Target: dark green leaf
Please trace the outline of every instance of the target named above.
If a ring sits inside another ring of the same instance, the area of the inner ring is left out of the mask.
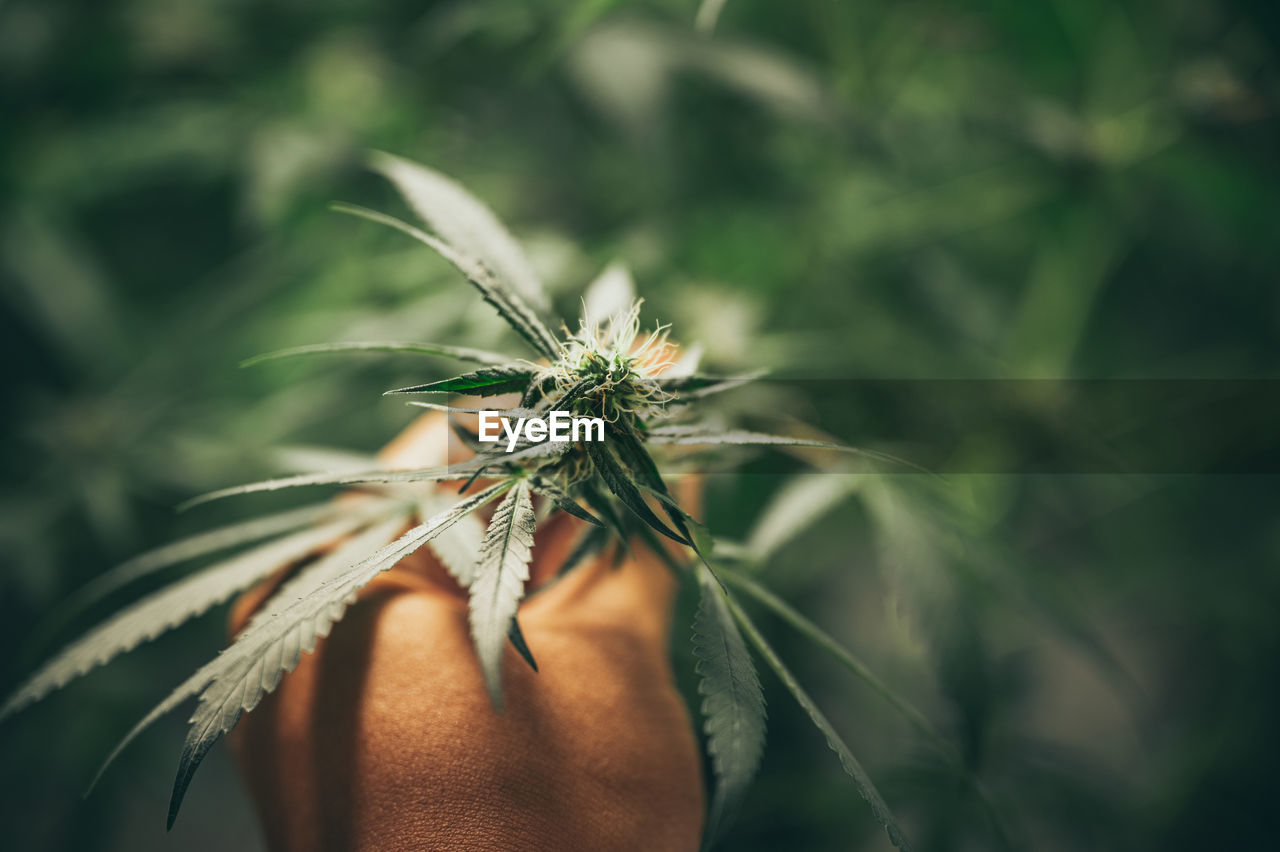
[[[518,363],[480,369],[453,378],[384,392],[388,395],[395,394],[426,393],[478,393],[482,396],[495,395],[508,392],[523,391],[534,374],[534,370],[530,365]]]
[[[656,516],[645,502],[641,492],[616,457],[607,442],[587,441],[583,445],[595,469],[611,492],[629,509],[646,524],[662,534],[681,544],[691,545],[691,541],[672,530]]]
[[[885,829],[891,842],[900,849],[910,850],[910,844],[893,814],[861,765],[829,722],[733,598],[726,594],[725,599],[735,619],[756,649],[774,671],[824,736],[828,745],[837,755],[843,768],[853,779],[862,798],[868,802],[876,819]]]
[[[746,646],[727,605],[725,592],[706,566],[700,566],[698,572],[701,599],[694,624],[693,648],[699,680],[698,691],[703,697],[701,708],[708,751],[717,780],[716,791],[709,811],[705,836],[710,841],[720,823],[739,803],[757,769],[763,752],[765,736],[765,703],[760,683]]]
[[[530,481],[534,492],[553,501],[559,508],[573,516],[598,526],[604,526],[603,522],[581,507],[570,494],[561,489],[545,477],[535,477]]]

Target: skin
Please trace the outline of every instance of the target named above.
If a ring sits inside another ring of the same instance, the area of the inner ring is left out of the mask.
[[[608,553],[550,584],[585,524],[558,511],[538,531],[531,568],[533,593],[520,608],[520,625],[540,668],[535,674],[508,645],[504,662],[505,712],[497,715],[489,702],[469,636],[465,594],[425,548],[371,582],[335,629],[235,729],[230,739],[272,850],[697,850],[705,812],[700,755],[686,706],[675,688],[668,650],[675,579],[659,557],[638,545],[616,570]],[[428,416],[414,424],[384,451],[383,460],[395,468],[438,464],[451,439],[442,417]],[[232,611],[232,630],[237,632],[283,579],[283,575],[241,597]]]

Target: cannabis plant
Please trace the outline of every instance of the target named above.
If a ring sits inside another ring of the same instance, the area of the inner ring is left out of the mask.
[[[750,648],[770,667],[817,725],[896,846],[908,845],[891,812],[853,754],[755,626],[731,588],[774,610],[845,662],[927,730],[927,724],[817,628],[714,553],[714,539],[674,498],[657,460],[674,447],[773,445],[848,449],[829,443],[713,426],[700,412],[704,400],[754,378],[700,374],[695,351],[672,346],[663,325],[644,333],[630,278],[620,267],[612,267],[588,288],[576,328],[555,330],[542,317],[548,303],[532,267],[518,245],[484,205],[443,175],[401,159],[377,154],[372,166],[392,181],[431,232],[378,212],[342,204],[338,209],[390,226],[433,249],[457,269],[521,338],[527,350],[518,356],[434,343],[351,342],[308,346],[271,353],[255,360],[351,350],[378,350],[448,358],[473,365],[459,375],[390,391],[398,395],[510,395],[508,407],[482,413],[502,418],[511,440],[489,443],[454,423],[475,452],[467,461],[430,468],[293,475],[217,491],[192,503],[300,487],[351,486],[346,497],[256,518],[167,545],[118,567],[94,584],[99,593],[165,568],[219,552],[237,552],[124,608],[45,664],[7,700],[0,712],[5,718],[76,678],[245,590],[287,566],[303,563],[251,620],[228,648],[196,671],[127,733],[106,764],[156,719],[196,696],[167,817],[171,827],[194,773],[210,749],[330,632],[364,585],[426,545],[469,594],[470,632],[495,712],[503,708],[502,656],[508,641],[536,671],[534,656],[522,638],[517,611],[527,583],[536,524],[546,511],[562,510],[590,524],[563,567],[564,572],[611,547],[651,546],[678,574],[691,576],[702,594],[692,631],[707,747],[717,784],[708,819],[707,838],[743,795],[759,763],[765,739],[765,704]],[[521,425],[561,414],[585,419],[599,428],[570,440],[548,440]],[[462,481],[455,501],[414,485]],[[415,400],[415,404],[456,414],[475,414],[479,409]],[[476,513],[495,503],[486,526]]]

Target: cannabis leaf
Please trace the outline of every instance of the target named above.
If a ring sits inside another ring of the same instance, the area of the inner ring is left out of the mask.
[[[501,482],[491,486],[417,526],[357,563],[338,570],[334,576],[321,578],[311,593],[295,600],[274,616],[264,615],[252,638],[247,631],[235,644],[249,640],[250,648],[244,651],[246,658],[260,657],[251,653],[253,643],[265,643],[268,648],[274,646],[281,632],[287,633],[300,622],[321,623],[316,619],[327,618],[329,625],[339,617],[357,593],[378,574],[393,567],[464,516],[486,504],[511,486],[509,482]],[[194,773],[212,745],[235,724],[244,710],[243,697],[255,691],[254,706],[262,691],[248,685],[248,678],[234,681],[215,680],[202,696],[184,745],[170,805],[168,823],[172,826]],[[273,674],[262,674],[274,689],[281,668]]]
[[[537,316],[515,292],[504,286],[483,263],[425,232],[394,217],[354,205],[336,204],[333,209],[383,224],[398,230],[429,246],[461,272],[481,294],[485,301],[492,305],[509,325],[542,355],[555,359],[559,351],[559,343]]]
[[[118,655],[177,626],[257,582],[279,568],[304,557],[337,538],[365,524],[368,515],[353,512],[328,524],[276,540],[197,573],[148,596],[123,610],[69,646],[42,667],[8,699],[0,711],[2,719]]]
[[[388,395],[395,394],[430,393],[465,393],[486,396],[516,391],[523,391],[528,385],[535,371],[533,367],[525,362],[485,368],[460,375],[452,378],[384,392]]]
[[[372,159],[373,168],[392,181],[413,210],[447,243],[483,262],[524,298],[541,308],[547,308],[548,300],[537,274],[519,244],[489,208],[457,182],[432,169],[389,154],[377,153]]]
[[[215,529],[174,542],[136,556],[96,577],[73,593],[42,625],[41,634],[48,635],[75,615],[115,591],[143,577],[203,556],[256,542],[295,530],[337,513],[332,503],[324,503],[273,514]]]
[[[623,468],[607,441],[603,442],[588,442],[582,443],[595,469],[611,492],[629,509],[654,530],[681,544],[692,545],[691,540],[672,530],[656,516],[645,502],[640,490]]]
[[[349,602],[345,600],[316,599],[317,592],[340,571],[350,567],[393,539],[405,524],[405,515],[396,515],[368,529],[340,544],[328,554],[302,569],[279,589],[253,617],[231,647],[203,666],[134,726],[103,762],[89,788],[94,787],[104,771],[135,738],[158,719],[213,683],[201,698],[201,713],[214,692],[236,692],[241,696],[240,709],[246,712],[256,706],[263,694],[273,691],[283,674],[293,670],[303,654],[313,651],[318,638],[326,636]],[[302,615],[289,611],[301,608],[298,603],[309,600],[315,605],[313,611]],[[233,684],[232,690],[218,684]],[[232,718],[227,730],[236,723]]]
[[[491,700],[496,709],[502,710],[501,669],[502,653],[520,600],[524,594],[524,584],[529,580],[529,567],[536,521],[528,485],[521,480],[510,492],[494,512],[477,560],[470,589],[470,621],[472,635]]]
[[[485,364],[503,364],[511,361],[508,356],[471,348],[429,343],[403,342],[340,342],[304,345],[263,353],[240,362],[243,368],[270,361],[309,355],[356,351],[363,352],[389,352],[443,357]]]
[[[708,750],[717,779],[716,793],[709,811],[706,837],[713,837],[720,821],[739,803],[758,767],[764,747],[766,713],[762,689],[748,651],[727,605],[726,593],[708,568],[700,565],[698,571],[701,598],[694,624],[693,653],[697,660],[696,670],[700,677],[698,691],[703,697],[702,710]]]
[[[835,752],[843,768],[853,779],[862,798],[868,802],[877,820],[885,829],[891,842],[900,849],[910,850],[910,844],[892,812],[868,775],[840,736],[741,608],[727,593],[724,599],[734,619],[763,658],[774,671],[824,736],[830,749]]]

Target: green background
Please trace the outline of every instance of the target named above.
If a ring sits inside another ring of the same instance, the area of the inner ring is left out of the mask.
[[[455,176],[492,205],[526,245],[562,309],[572,316],[581,287],[615,257],[633,268],[648,311],[723,370],[761,366],[814,378],[1275,378],[1279,367],[1280,15],[1275,4],[1197,0],[728,2],[713,36],[694,32],[695,2],[337,2],[333,0],[10,0],[0,5],[0,349],[5,367],[0,442],[0,685],[7,691],[43,657],[129,595],[68,620],[49,620],[59,599],[136,551],[250,512],[242,502],[175,516],[181,499],[279,469],[278,446],[374,451],[413,416],[382,389],[424,380],[422,364],[393,358],[328,359],[237,370],[241,358],[282,346],[338,339],[419,339],[500,345],[501,327],[450,268],[398,235],[328,211],[333,198],[402,211],[389,188],[362,168],[368,149],[394,151]],[[760,568],[762,578],[867,660],[951,738],[988,789],[1018,847],[1051,850],[1260,848],[1275,844],[1280,664],[1280,497],[1274,476],[1023,475],[952,475],[944,486],[911,476],[829,477],[849,494]],[[183,716],[176,713],[132,747],[88,800],[78,796],[103,755],[147,708],[223,642],[223,621],[214,615],[110,665],[0,728],[0,812],[6,849],[259,849],[255,822],[222,748],[206,762],[172,834],[162,827]],[[993,849],[991,824],[966,787],[877,697],[763,613],[759,619],[871,773],[922,850]],[[767,674],[771,746],[726,849],[887,849],[887,843],[819,736]],[[713,529],[740,539],[781,483],[780,465],[748,465],[711,483]],[[856,421],[855,399],[798,399],[781,394],[791,413],[828,425]],[[999,440],[960,442],[954,467],[1002,469]]]

